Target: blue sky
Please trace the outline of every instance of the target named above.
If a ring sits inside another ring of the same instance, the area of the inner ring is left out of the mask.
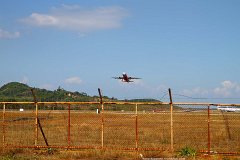
[[[154,98],[161,99],[167,93],[167,89],[171,88],[175,98],[185,98],[181,95],[197,98],[236,98],[240,98],[240,77],[239,73],[240,29],[240,1],[236,0],[223,1],[213,0],[203,0],[199,1],[193,0],[153,0],[149,1],[131,0],[102,1],[96,0],[87,1],[79,0],[59,0],[39,1],[25,0],[21,1],[13,0],[0,0],[0,56],[1,60],[0,67],[0,85],[14,81],[25,83],[31,86],[54,90],[60,86],[65,89],[73,91],[85,92],[90,95],[97,95],[97,88],[101,88],[104,95],[121,99],[130,98]],[[125,71],[131,76],[141,77],[142,79],[130,84],[126,84],[110,78],[114,76],[119,76]]]

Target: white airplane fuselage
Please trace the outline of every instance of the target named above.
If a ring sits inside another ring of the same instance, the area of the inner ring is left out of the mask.
[[[240,112],[240,108],[235,107],[231,107],[227,106],[226,107],[224,106],[218,106],[217,109],[222,111],[229,112]]]

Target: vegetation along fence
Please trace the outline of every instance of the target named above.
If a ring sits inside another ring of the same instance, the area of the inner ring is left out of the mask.
[[[2,149],[11,148],[54,148],[77,149],[101,149],[147,151],[165,150],[172,151],[176,151],[187,146],[195,149],[199,152],[214,153],[226,153],[239,154],[240,150],[240,112],[225,112],[217,109],[217,106],[232,106],[239,107],[240,105],[224,104],[194,103],[171,103],[154,102],[150,103],[144,102],[52,102],[0,102],[1,115],[0,125],[1,129],[0,134],[2,145]]]

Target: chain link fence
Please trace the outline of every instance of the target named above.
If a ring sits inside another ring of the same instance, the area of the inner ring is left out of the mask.
[[[140,152],[141,151],[178,151],[187,146],[195,149],[199,152],[210,153],[225,153],[240,154],[240,112],[230,112],[219,110],[217,106],[226,106],[226,104],[184,103],[162,103],[158,102],[154,103],[124,102],[106,102],[102,103],[96,102],[40,102],[36,103],[32,102],[0,102],[1,114],[0,126],[1,128],[0,135],[2,144],[0,147],[2,151],[8,148],[52,148],[73,149],[124,150]],[[235,109],[240,106],[234,105]]]

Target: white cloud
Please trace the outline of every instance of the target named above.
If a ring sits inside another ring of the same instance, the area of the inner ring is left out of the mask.
[[[21,82],[21,83],[25,84],[29,83],[29,81],[28,77],[24,76]]]
[[[190,97],[195,96],[199,96],[203,97],[208,95],[210,91],[209,90],[198,87],[191,89],[184,89],[182,92],[182,94]]]
[[[226,80],[227,81],[223,81],[221,84],[221,86],[214,89],[214,93],[217,95],[225,97],[234,96],[239,93],[240,93],[240,84]]]
[[[222,84],[219,87],[206,89],[199,87],[198,87],[191,89],[185,89],[180,93],[186,96],[193,97],[213,97],[224,98],[228,98],[239,97],[240,95],[240,84],[227,80],[224,81],[220,83]]]
[[[71,77],[67,78],[64,82],[67,84],[81,84],[82,82],[82,80],[78,77]]]
[[[45,89],[50,90],[54,90],[55,86],[54,88],[54,85],[50,84],[44,84],[39,87]]]
[[[101,7],[94,9],[84,9],[77,5],[68,6],[66,5],[62,5],[62,7],[58,8],[54,8],[50,11],[51,12],[46,14],[38,13],[33,13],[29,16],[21,20],[23,22],[30,25],[41,27],[52,27],[60,29],[77,31],[80,32],[86,32],[99,30],[106,29],[118,28],[122,25],[121,21],[125,16],[126,18],[127,14],[126,10],[120,7]]]
[[[11,32],[4,30],[0,28],[0,39],[13,39],[21,37],[20,36],[20,32]]]
[[[28,19],[29,24],[35,25],[38,26],[52,26],[57,25],[58,22],[56,21],[58,21],[57,18],[52,16],[41,14],[36,13],[32,13],[30,17]]]

